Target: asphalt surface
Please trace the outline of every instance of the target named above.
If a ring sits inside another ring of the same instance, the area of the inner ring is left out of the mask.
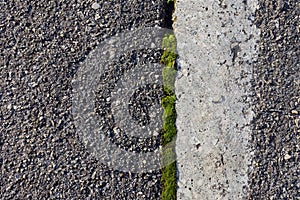
[[[258,61],[254,66],[252,86],[253,87],[254,109],[255,115],[253,123],[252,147],[255,153],[254,154],[249,176],[250,180],[250,192],[249,199],[300,199],[300,167],[299,163],[300,155],[300,122],[300,51],[299,47],[300,43],[299,39],[300,31],[300,3],[296,0],[291,0],[275,1],[265,0],[259,2],[260,7],[256,13],[256,17],[254,22],[261,32]]]
[[[5,1],[1,0],[0,5],[0,132],[1,158],[0,199],[160,199],[160,171],[136,174],[112,170],[98,161],[88,152],[77,134],[72,114],[72,94],[71,81],[80,64],[97,45],[106,38],[133,27],[164,25],[164,8],[161,0],[157,1],[134,0],[88,1]],[[260,2],[253,22],[261,31],[258,60],[254,65],[252,85],[253,93],[254,118],[252,124],[253,131],[250,145],[254,153],[252,163],[249,169],[249,199],[300,199],[299,145],[300,107],[299,24],[300,6],[298,0],[285,0],[275,1],[265,0]],[[112,141],[117,141],[125,149],[128,145],[121,138],[111,137]],[[149,55],[149,60],[158,59],[154,54]],[[130,144],[136,149],[138,145]]]
[[[152,27],[156,25],[163,26],[165,15],[163,1],[126,0],[98,1],[70,1],[0,1],[0,120],[1,160],[0,199],[159,199],[161,191],[160,184],[160,170],[144,173],[125,173],[109,169],[94,158],[85,148],[78,136],[72,115],[72,94],[71,81],[81,62],[85,60],[86,55],[102,41],[120,32],[136,27]],[[143,58],[158,61],[160,57],[159,51],[155,56],[151,54]],[[123,62],[123,66],[134,59],[130,55]]]

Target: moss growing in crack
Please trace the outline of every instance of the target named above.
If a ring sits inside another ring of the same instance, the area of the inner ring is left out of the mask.
[[[174,162],[161,169],[163,171],[161,180],[163,185],[162,192],[162,200],[176,200],[176,186],[177,188],[176,179],[176,163]]]
[[[168,161],[172,161],[176,158],[174,146],[166,147],[166,145],[172,141],[176,136],[176,125],[175,127],[176,117],[175,102],[176,100],[174,84],[175,84],[176,70],[175,62],[177,57],[176,52],[176,37],[172,34],[168,34],[163,38],[162,47],[164,50],[163,54],[161,58],[161,62],[164,66],[162,71],[164,90],[165,95],[162,100],[163,114],[163,130],[162,143],[166,148],[163,154],[163,163],[170,163],[162,169],[162,176],[161,180],[162,186],[162,200],[176,200],[176,190],[177,186],[176,181],[176,170],[177,170],[175,161],[171,163]]]
[[[174,35],[175,34],[166,34],[164,38],[163,39],[162,43],[162,47],[164,50],[163,54],[161,58],[161,62],[168,67],[173,67],[176,59],[176,39]]]
[[[170,142],[172,141],[172,140],[176,135],[176,128],[175,124],[176,120],[176,115],[175,104],[176,98],[174,94],[172,95],[163,97],[162,101],[163,111],[164,109],[163,116],[163,145],[165,145]]]
[[[165,67],[164,69],[163,67],[162,74],[164,86],[164,90],[165,94],[170,95],[174,94],[174,89],[175,91],[174,85],[176,73],[176,70],[173,68]]]
[[[176,116],[175,103],[176,99],[175,94],[171,94],[173,95],[165,96],[162,100],[162,104],[164,112],[163,115],[163,142],[162,142],[165,147],[163,154],[163,162],[165,163],[169,163],[162,170],[162,176],[161,180],[162,186],[162,200],[176,200],[176,190],[177,186],[176,181],[176,171],[177,171],[175,159],[176,158],[174,145],[170,147],[166,147],[166,144],[170,143],[176,136],[176,128],[175,124],[176,120]],[[172,162],[170,164],[170,161],[174,161]]]
[[[176,54],[176,39],[174,35],[172,34],[167,34],[163,39],[162,43],[162,47],[164,50],[163,54],[161,58],[161,63],[166,67],[164,67],[162,72],[163,78],[164,89],[168,96],[174,94],[174,85],[175,81],[176,73],[175,63],[177,55]]]

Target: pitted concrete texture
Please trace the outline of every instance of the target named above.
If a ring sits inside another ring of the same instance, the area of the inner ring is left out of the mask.
[[[176,108],[178,116],[176,122],[178,130],[176,149],[178,160],[178,199],[194,199],[198,200],[207,199],[247,199],[248,193],[247,174],[252,154],[249,147],[250,129],[250,124],[253,114],[251,110],[250,85],[253,63],[257,57],[257,42],[259,38],[259,31],[252,22],[257,5],[257,1],[237,0],[210,0],[206,1],[192,0],[177,0],[174,16],[175,22],[174,26],[179,56],[179,71],[175,86],[176,86],[177,102]]]

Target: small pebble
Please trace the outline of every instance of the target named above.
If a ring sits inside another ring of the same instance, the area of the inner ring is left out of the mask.
[[[292,156],[291,156],[288,154],[287,153],[284,157],[285,160],[289,160]]]
[[[95,2],[95,3],[92,4],[92,8],[96,10],[100,8],[100,5],[99,4]]]

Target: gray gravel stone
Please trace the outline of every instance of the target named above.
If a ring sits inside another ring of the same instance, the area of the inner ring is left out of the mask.
[[[93,3],[92,6],[92,8],[96,10],[100,8],[100,5],[97,3]]]

